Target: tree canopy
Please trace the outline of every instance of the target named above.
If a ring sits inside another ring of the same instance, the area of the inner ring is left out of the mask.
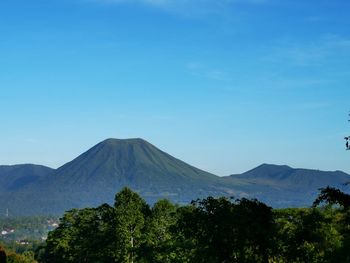
[[[350,242],[350,212],[340,207],[332,207],[333,202],[343,205],[347,202],[341,202],[337,199],[326,198],[326,191],[321,191],[319,198],[315,202],[315,206],[322,200],[325,206],[321,207],[284,209],[274,210],[257,200],[209,197],[195,201],[186,206],[177,206],[166,200],[160,200],[150,208],[141,197],[130,189],[126,188],[116,194],[114,206],[103,205],[96,208],[74,209],[65,213],[60,220],[59,227],[50,233],[46,243],[45,253],[38,260],[42,262],[58,263],[69,262],[85,262],[108,263],[112,262],[169,263],[220,263],[277,262],[281,263],[308,262],[349,262],[350,256],[348,249]],[[345,197],[336,190],[336,197]]]

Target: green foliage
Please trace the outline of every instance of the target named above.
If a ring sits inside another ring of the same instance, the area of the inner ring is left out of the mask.
[[[143,199],[136,193],[126,187],[116,195],[114,208],[106,204],[96,208],[75,209],[67,212],[60,221],[59,227],[50,233],[45,248],[36,250],[36,257],[39,262],[61,263],[80,262],[108,263],[112,262],[155,263],[252,263],[262,263],[273,262],[277,263],[342,262],[350,262],[350,211],[341,207],[333,207],[329,205],[319,208],[288,209],[274,210],[257,200],[218,198],[211,197],[193,202],[187,206],[178,207],[166,200],[160,200],[150,209]]]
[[[18,254],[10,250],[5,250],[0,244],[0,263],[37,263],[37,261],[35,259],[35,253],[32,251],[25,251],[24,253],[20,254]]]
[[[164,199],[158,201],[152,208],[150,216],[147,218],[145,232],[145,242],[142,249],[142,252],[145,257],[147,257],[150,262],[158,263],[162,263],[173,262],[174,258],[176,258],[176,251],[174,251],[174,241],[176,237],[175,231],[173,231],[176,223],[176,213],[177,207],[168,200]]]
[[[328,262],[335,251],[340,245],[341,236],[332,223],[332,210],[323,210],[312,208],[314,209],[290,209],[278,210],[274,213],[277,230],[275,238],[276,252],[279,258],[283,258],[285,262]]]
[[[136,193],[127,188],[125,188],[115,196],[115,207],[114,211],[115,215],[115,237],[116,249],[115,258],[116,262],[126,262],[124,263],[134,262],[139,256],[139,249],[142,243],[142,233],[145,223],[145,217],[149,212],[149,208],[145,201]]]
[[[244,199],[233,202],[226,198],[221,198],[217,199],[210,197],[209,198],[193,202],[193,209],[182,209],[182,215],[178,223],[180,229],[187,240],[192,240],[193,262],[267,262],[269,252],[270,240],[272,236],[272,215],[271,208],[255,200],[250,200]]]
[[[46,261],[51,263],[60,262],[108,262],[112,255],[111,249],[111,227],[113,224],[112,208],[108,205],[105,204],[97,208],[75,209],[67,212],[61,220],[58,228],[51,232],[48,237],[46,251],[47,249]]]
[[[10,253],[7,258],[7,263],[37,263],[37,262],[34,258],[34,252],[30,252],[28,251],[21,254]]]
[[[320,195],[318,197],[314,202],[312,205],[317,206],[322,203],[334,204],[338,204],[344,208],[346,209],[350,208],[350,195],[342,192],[338,189],[332,187],[328,187],[320,189],[321,191]]]

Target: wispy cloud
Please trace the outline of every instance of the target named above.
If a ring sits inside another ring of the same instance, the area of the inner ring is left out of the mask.
[[[297,108],[304,110],[317,110],[330,108],[334,105],[332,103],[328,102],[312,101],[308,101],[310,102],[305,102],[297,105]]]
[[[84,0],[90,2],[110,4],[131,4],[144,5],[160,9],[166,11],[183,15],[201,15],[214,14],[221,13],[227,11],[227,7],[237,4],[256,4],[254,5],[264,4],[269,2],[272,0]]]
[[[201,63],[197,62],[189,62],[186,66],[187,70],[193,75],[198,76],[209,79],[214,80],[228,82],[231,80],[229,76],[228,72],[222,69],[216,68],[207,67],[207,66]]]
[[[156,6],[172,6],[179,5],[177,6],[190,5],[198,5],[205,4],[213,6],[223,6],[229,4],[241,3],[252,4],[262,4],[272,1],[270,0],[91,0],[89,1],[102,2],[106,2],[119,4],[124,3],[131,4],[135,4],[135,3],[151,5]]]
[[[271,62],[276,62],[280,63],[282,61],[287,64],[291,64],[297,66],[313,66],[317,65],[320,66],[325,63],[329,63],[329,59],[340,58],[346,56],[350,56],[350,39],[344,38],[337,35],[327,35],[321,37],[318,39],[311,42],[294,39],[286,39],[280,40],[273,46],[266,49],[266,55],[264,60]]]

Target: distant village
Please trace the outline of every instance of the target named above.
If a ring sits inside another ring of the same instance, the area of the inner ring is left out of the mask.
[[[29,219],[12,219],[7,217],[4,219],[0,219],[0,241],[13,241],[19,245],[29,245],[33,240],[40,241],[44,241],[47,239],[47,235],[49,231],[53,230],[58,227],[58,219],[48,219],[33,223],[33,219],[27,218]]]

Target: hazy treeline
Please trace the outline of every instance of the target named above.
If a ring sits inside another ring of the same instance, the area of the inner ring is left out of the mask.
[[[287,209],[275,210],[256,200],[219,198],[210,197],[192,202],[189,206],[177,206],[166,200],[160,200],[152,208],[136,193],[126,188],[116,195],[114,207],[105,204],[95,208],[76,209],[66,212],[60,220],[59,227],[49,233],[45,246],[36,250],[35,257],[38,262],[67,263],[91,262],[95,263],[126,262],[148,262],[152,263],[181,262],[207,263],[248,262],[350,262],[350,213],[347,206],[338,201],[348,195],[340,196],[338,191],[323,191],[315,204],[326,201],[326,206],[319,208]],[[340,203],[340,207],[332,208],[332,203]],[[14,262],[28,262],[26,261],[10,261]]]

